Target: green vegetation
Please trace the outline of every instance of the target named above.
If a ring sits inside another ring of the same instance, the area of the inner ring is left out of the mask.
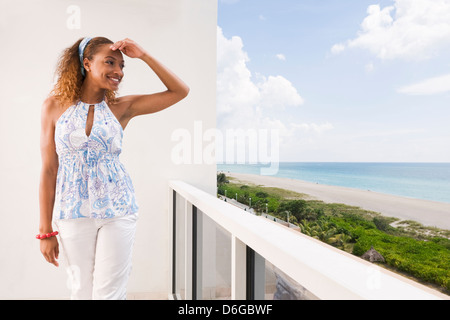
[[[227,191],[227,197],[233,198],[244,204],[249,205],[251,200],[251,206],[258,214],[267,212],[272,215],[285,220],[289,212],[289,221],[299,226],[302,233],[312,237],[357,256],[361,256],[373,246],[385,259],[385,263],[380,265],[429,285],[436,287],[446,294],[450,294],[450,231],[425,227],[414,221],[399,221],[395,218],[384,217],[377,213],[342,204],[331,204],[315,200],[308,200],[308,196],[283,189],[243,184],[231,181],[223,173],[218,175],[218,195],[224,195]]]

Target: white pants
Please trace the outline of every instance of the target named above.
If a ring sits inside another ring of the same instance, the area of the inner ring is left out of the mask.
[[[56,220],[55,223],[59,233],[59,242],[67,268],[71,290],[71,300],[88,300],[92,299],[103,300],[126,300],[128,278],[131,271],[132,249],[135,235],[137,214],[127,216],[104,219],[95,219],[85,218]]]

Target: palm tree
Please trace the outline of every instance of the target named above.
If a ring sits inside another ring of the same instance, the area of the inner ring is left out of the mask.
[[[217,184],[219,185],[223,184],[228,183],[228,179],[227,181],[226,177],[224,173],[221,173],[217,174]]]

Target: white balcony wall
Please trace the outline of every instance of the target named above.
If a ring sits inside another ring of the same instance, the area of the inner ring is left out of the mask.
[[[176,192],[176,203],[186,203],[184,210],[178,204],[176,218],[197,208],[197,212],[202,212],[200,219],[208,218],[212,229],[214,224],[231,236],[231,252],[227,253],[222,251],[230,248],[217,238],[216,243],[221,245],[216,252],[216,269],[203,269],[199,271],[197,285],[207,289],[209,285],[203,283],[202,273],[215,274],[223,274],[220,269],[226,260],[231,268],[231,299],[247,299],[247,289],[254,290],[254,299],[270,299],[284,297],[287,283],[289,295],[295,299],[308,300],[449,300],[447,295],[360,258],[261,216],[254,215],[182,181],[171,181],[169,185],[169,194],[173,194],[172,189]],[[253,263],[254,275],[254,286],[247,287],[247,267],[246,246],[255,251],[255,259]],[[184,261],[178,259],[175,263],[189,275],[192,269],[188,270],[192,264],[183,262],[194,260],[195,256],[192,244],[191,249],[185,251]],[[213,295],[200,297],[205,299],[230,297],[230,295],[222,295],[223,281],[216,281],[216,291]],[[186,281],[185,292],[195,291],[193,282]],[[182,249],[178,240],[187,235],[177,232],[177,251]],[[204,260],[203,246],[197,252]],[[214,239],[214,232],[208,232],[209,239]],[[188,238],[192,236],[186,236],[186,243],[192,243]]]
[[[133,179],[140,208],[140,218],[138,224],[129,292],[148,293],[147,297],[166,299],[169,268],[167,197],[168,181],[173,179],[185,181],[211,194],[216,193],[216,166],[206,162],[201,153],[208,143],[202,140],[204,131],[216,126],[216,44],[217,0],[133,0],[111,1],[43,0],[31,1],[17,0],[0,2],[0,26],[2,73],[0,84],[0,132],[1,146],[0,169],[0,224],[2,228],[2,243],[0,247],[0,299],[55,298],[68,299],[67,276],[63,267],[57,268],[45,262],[39,251],[39,242],[34,237],[38,231],[39,215],[38,188],[41,163],[39,145],[41,104],[52,87],[53,75],[57,59],[62,50],[84,36],[105,36],[114,41],[127,37],[136,41],[186,82],[191,90],[189,96],[179,103],[158,113],[132,119],[125,131],[121,159]],[[120,95],[157,92],[166,89],[143,61],[126,57],[125,77],[119,91]],[[179,165],[172,153],[183,140],[192,152]],[[182,140],[172,141],[172,133],[184,133]]]

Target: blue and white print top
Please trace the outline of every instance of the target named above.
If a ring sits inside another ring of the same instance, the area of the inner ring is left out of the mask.
[[[134,214],[139,210],[135,197],[133,184],[124,166],[119,160],[122,146],[123,128],[109,108],[104,99],[102,102],[95,104],[88,104],[81,101],[69,107],[59,118],[55,127],[55,138],[56,150],[59,160],[55,194],[54,219],[96,218],[103,219]],[[92,128],[88,137],[86,133],[86,123],[90,105],[94,105],[94,118]]]

